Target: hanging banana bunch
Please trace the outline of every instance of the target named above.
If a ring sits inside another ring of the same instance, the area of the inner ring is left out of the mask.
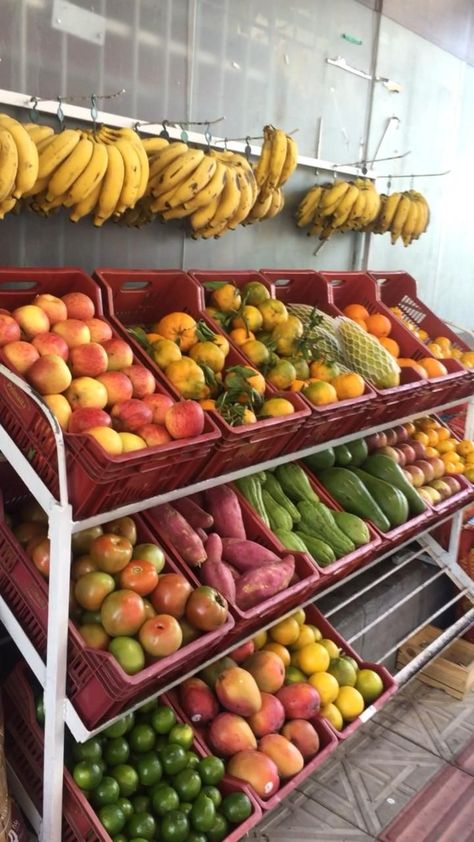
[[[25,127],[15,119],[5,114],[0,114],[0,219],[13,210],[23,195],[27,194],[37,180],[39,163],[38,152],[36,146]]]
[[[258,196],[248,223],[271,218],[275,216],[283,209],[284,200],[281,188],[297,167],[298,147],[293,138],[280,129],[267,124],[264,128],[264,139],[260,157],[254,167],[254,171],[258,189]]]
[[[410,190],[402,193],[393,193],[389,195],[382,194],[380,211],[373,225],[373,232],[377,234],[383,234],[390,230],[392,244],[395,244],[400,237],[406,248],[413,240],[417,240],[427,229],[430,219],[430,211],[428,203],[422,194],[414,190]]]
[[[308,236],[318,236],[322,240],[327,240],[337,231],[341,232],[366,230],[377,217],[380,209],[381,199],[371,180],[359,178],[352,182],[341,180],[323,185],[316,185],[307,192],[296,211],[296,220],[298,227],[309,227]]]

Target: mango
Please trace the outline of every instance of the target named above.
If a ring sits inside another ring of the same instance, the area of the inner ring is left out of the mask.
[[[249,725],[256,737],[262,737],[270,733],[279,731],[285,720],[285,712],[282,703],[272,694],[265,692],[261,692],[262,706],[260,710],[248,719]]]
[[[252,715],[260,710],[262,705],[262,701],[260,691],[251,673],[240,667],[234,667],[225,670],[218,677],[216,682],[215,689],[218,698],[224,708],[231,712],[247,717]]]
[[[305,682],[297,682],[283,687],[276,693],[277,697],[283,705],[287,719],[309,719],[318,712],[320,705],[320,698],[315,688]]]
[[[279,788],[279,778],[277,766],[269,756],[257,750],[247,750],[238,753],[229,759],[227,766],[227,773],[251,785],[260,798],[267,799],[271,797]]]
[[[212,691],[204,681],[196,677],[192,677],[184,682],[180,687],[179,692],[179,697],[180,703],[189,720],[194,724],[204,725],[213,720],[219,714],[219,705]]]
[[[285,678],[285,668],[282,659],[276,654],[270,651],[258,651],[248,657],[244,662],[243,667],[251,673],[261,691],[269,693],[275,693],[283,686]]]
[[[229,657],[225,656],[211,664],[199,673],[199,675],[206,684],[212,689],[214,689],[218,676],[225,670],[237,666],[236,662]]]
[[[277,768],[279,776],[283,779],[291,777],[300,772],[304,766],[304,759],[300,751],[290,741],[280,734],[268,734],[259,741],[258,748],[274,762]]]
[[[242,717],[232,713],[224,712],[216,716],[209,728],[209,738],[214,751],[220,756],[230,756],[244,750],[253,749],[257,749],[257,742],[254,734],[249,725]]]
[[[255,650],[255,645],[252,639],[242,644],[235,649],[230,653],[230,657],[239,665],[243,663],[245,659],[252,655]]]
[[[311,723],[302,719],[296,719],[287,722],[284,726],[281,733],[288,740],[299,750],[305,761],[312,759],[318,753],[320,745],[319,735]]]

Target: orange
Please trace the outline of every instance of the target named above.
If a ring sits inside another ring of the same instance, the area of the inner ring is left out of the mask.
[[[425,447],[425,456],[428,457],[436,457],[440,454],[438,454],[438,450],[435,447],[427,446],[429,447]]]
[[[416,426],[417,428],[426,432],[430,430],[438,429],[440,426],[439,422],[435,419],[430,417],[424,417],[416,420]]]
[[[160,369],[165,369],[170,363],[178,361],[183,357],[177,344],[170,339],[161,339],[154,343],[151,350],[151,356]]]
[[[212,399],[203,399],[199,401],[199,402],[201,406],[204,410],[214,410],[216,407],[216,401]]]
[[[365,331],[367,332],[368,330],[367,324],[365,320],[361,319],[352,319],[357,325]]]
[[[204,372],[196,362],[186,357],[171,363],[166,367],[165,372],[166,376],[180,393],[186,398],[199,400],[208,397],[210,389],[206,386]]]
[[[433,429],[427,431],[428,438],[429,440],[429,444],[431,447],[435,447],[438,443],[439,439],[438,435],[437,430]]]
[[[266,385],[264,377],[257,371],[254,370],[254,375],[245,378],[250,385],[260,394],[263,395],[265,391]]]
[[[300,627],[295,618],[288,617],[269,629],[269,635],[273,641],[284,646],[288,646],[296,642],[300,633]]]
[[[339,366],[335,362],[328,363],[322,360],[314,360],[310,365],[310,372],[311,378],[328,382],[332,381],[340,372]]]
[[[437,448],[440,455],[455,452],[456,448],[456,441],[449,439],[439,443]]]
[[[446,441],[450,438],[450,434],[448,429],[441,427],[437,430],[438,438],[438,442]]]
[[[419,363],[423,368],[427,374],[428,378],[434,378],[444,376],[448,373],[446,368],[439,360],[427,357],[420,360],[419,359]]]
[[[267,346],[263,343],[256,339],[248,339],[240,346],[242,351],[255,366],[259,367],[268,363],[270,359],[270,352]]]
[[[221,312],[228,313],[239,310],[241,306],[241,296],[239,291],[232,283],[221,283],[223,284],[216,289],[214,289],[211,295],[211,304]]]
[[[315,405],[324,405],[333,403],[338,401],[338,398],[336,390],[332,384],[317,380],[311,382],[302,390],[304,395],[309,401]]]
[[[252,331],[248,331],[244,328],[236,328],[231,331],[229,335],[232,340],[236,345],[240,346],[249,340],[255,340],[255,336]]]
[[[469,440],[462,440],[458,442],[456,447],[457,453],[463,456],[468,456],[469,454],[474,452],[474,443]]]
[[[287,390],[296,379],[296,371],[292,363],[284,359],[280,359],[278,363],[270,368],[266,376],[267,381],[277,388],[279,390]]]
[[[293,405],[287,400],[283,398],[270,398],[264,402],[260,411],[260,417],[262,418],[277,417],[291,414],[295,412]]]
[[[290,387],[290,391],[295,392],[300,392],[306,384],[306,380],[301,380],[297,379],[292,382],[292,383]]]
[[[281,644],[276,642],[268,643],[263,647],[264,651],[268,651],[272,652],[276,654],[280,657],[283,662],[285,667],[288,667],[290,664],[290,654],[287,648]]]
[[[359,319],[366,320],[370,315],[366,308],[362,305],[356,303],[354,304],[350,304],[345,307],[343,311],[344,315],[351,319]]]
[[[426,342],[429,338],[429,334],[423,329],[419,329],[417,333],[418,337],[422,342]]]
[[[400,351],[399,347],[396,341],[388,337],[381,337],[380,342],[383,346],[390,354],[396,358],[400,355]]]
[[[262,315],[258,309],[251,305],[244,305],[240,313],[242,314],[233,319],[232,326],[235,330],[239,328],[248,329],[254,331],[258,331],[262,327],[263,319]]]
[[[331,380],[331,385],[335,388],[338,400],[341,400],[360,397],[364,394],[365,386],[363,378],[359,374],[352,372],[341,374]]]
[[[183,312],[172,312],[163,317],[157,324],[153,325],[153,329],[167,339],[174,341],[183,352],[189,350],[198,340],[195,319],[188,314]]]
[[[414,439],[419,442],[425,446],[429,446],[429,439],[427,433],[420,431],[416,433],[415,432]]]
[[[451,356],[453,359],[460,360],[462,359],[463,353],[460,349],[456,348],[452,348],[451,351]]]
[[[151,333],[146,333],[146,337],[148,341],[152,344],[157,341],[165,338],[159,334],[154,332],[149,332]]]
[[[268,299],[262,302],[258,307],[263,318],[263,329],[266,331],[272,331],[275,326],[288,320],[288,312],[283,302],[275,299]]]
[[[441,347],[435,343],[431,342],[427,344],[427,348],[435,359],[441,359],[445,357],[445,353]]]
[[[401,369],[402,368],[407,367],[411,368],[415,371],[422,377],[425,379],[427,375],[427,373],[423,367],[413,360],[409,358],[398,358],[397,362]]]
[[[447,337],[441,336],[434,338],[434,343],[436,344],[444,350],[449,350],[451,347],[451,340]]]
[[[255,414],[251,409],[247,408],[246,407],[242,416],[242,424],[244,425],[249,424],[253,424],[257,422],[257,418]]]
[[[471,369],[474,368],[474,351],[468,351],[462,353],[460,357],[462,364],[466,367]]]
[[[390,334],[391,328],[390,320],[382,314],[376,313],[369,316],[366,321],[368,332],[379,338],[386,337]]]
[[[221,334],[214,334],[213,339],[211,340],[213,344],[217,346],[223,352],[225,357],[229,354],[230,348],[229,342],[226,337]]]

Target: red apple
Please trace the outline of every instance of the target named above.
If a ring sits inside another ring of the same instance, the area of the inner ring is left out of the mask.
[[[451,494],[457,494],[461,489],[461,485],[458,479],[454,476],[450,475],[451,476],[444,476],[443,481],[449,486],[451,490]]]
[[[110,415],[101,409],[95,408],[85,407],[78,409],[72,413],[68,427],[68,432],[78,434],[83,434],[92,428],[101,426],[110,427],[112,423]]]
[[[453,494],[449,484],[447,484],[444,480],[440,479],[436,479],[430,483],[430,487],[436,489],[443,499],[449,498]]]
[[[397,444],[400,443],[405,442],[408,438],[408,433],[404,425],[399,425],[394,428],[394,432],[396,433],[397,437]]]
[[[103,347],[97,343],[91,342],[86,344],[75,347],[71,349],[69,362],[73,376],[76,377],[84,376],[97,377],[107,371],[108,361],[107,355]]]
[[[424,473],[422,469],[414,465],[410,465],[403,469],[405,474],[408,478],[411,483],[415,488],[419,488],[424,485],[425,479]]]
[[[416,453],[411,444],[406,443],[402,443],[397,448],[404,456],[405,464],[412,464],[416,459]]]
[[[165,418],[165,425],[172,438],[177,439],[191,438],[201,435],[204,429],[205,419],[204,412],[200,404],[192,400],[185,400],[178,402],[168,409]]]
[[[398,451],[392,446],[385,446],[387,447],[380,448],[379,452],[387,456],[393,461],[397,463],[399,462]]]
[[[136,432],[140,428],[151,423],[152,413],[151,409],[144,402],[133,398],[116,404],[112,408],[111,412],[114,428],[119,431],[132,432]]]
[[[33,304],[41,308],[45,312],[49,319],[50,325],[54,325],[56,322],[66,320],[68,316],[66,306],[61,299],[51,294],[46,293],[44,294],[40,294],[35,297]]]
[[[14,318],[9,315],[0,314],[0,347],[2,347],[8,343],[18,341],[20,340],[21,333],[19,324]]]
[[[90,342],[90,331],[84,322],[76,319],[65,319],[67,320],[57,322],[52,328],[52,332],[62,337],[70,349]]]
[[[174,403],[173,399],[167,395],[156,392],[154,394],[145,396],[143,400],[152,410],[153,415],[152,420],[153,423],[163,425],[165,421],[166,412]]]
[[[87,319],[85,323],[89,329],[91,337],[91,341],[94,342],[102,343],[112,338],[113,334],[110,326],[106,322],[101,319],[95,318]]]
[[[151,423],[145,425],[137,430],[137,434],[145,441],[148,447],[152,447],[162,445],[170,442],[172,439],[165,427]]]
[[[444,476],[445,466],[443,460],[439,457],[430,457],[425,460],[430,463],[433,469],[434,473],[434,480],[439,479]]]
[[[58,394],[63,392],[71,385],[71,372],[63,359],[57,355],[53,354],[48,354],[39,358],[27,371],[27,378],[30,384],[41,394]]]
[[[392,447],[397,444],[398,440],[398,437],[396,432],[395,429],[390,429],[384,432],[387,440],[387,445],[385,446],[389,446]]]
[[[394,449],[397,455],[397,460],[400,467],[404,467],[406,463],[405,454],[398,446],[394,448]]]
[[[39,334],[48,332],[50,325],[49,320],[46,314],[41,308],[34,305],[24,305],[14,310],[12,315],[19,325],[23,333],[27,339],[31,339],[35,336]]]
[[[425,446],[419,441],[414,440],[409,442],[410,446],[411,446],[415,453],[415,459],[417,460],[425,458]]]
[[[108,398],[107,405],[111,406],[115,404],[132,398],[133,392],[133,385],[129,378],[121,371],[108,371],[97,378],[106,388]]]
[[[122,373],[128,377],[132,383],[133,389],[133,398],[142,399],[146,396],[150,396],[155,392],[156,384],[152,373],[142,365],[134,364],[123,369]]]
[[[85,321],[94,317],[95,313],[95,307],[91,298],[82,292],[71,292],[63,296],[62,300],[67,307],[67,319],[75,319]]]
[[[131,347],[123,340],[117,337],[104,341],[103,346],[108,358],[108,371],[120,371],[127,367],[132,365],[133,361],[133,353]]]
[[[39,360],[39,353],[31,343],[19,340],[6,344],[3,348],[3,354],[7,366],[14,372],[25,374],[35,361]]]
[[[51,332],[46,332],[48,333],[40,334],[32,339],[32,344],[41,356],[48,354],[54,354],[61,357],[67,362],[69,355],[69,349],[63,338]]]
[[[429,483],[433,481],[435,477],[434,475],[434,471],[433,467],[428,460],[419,460],[414,463],[414,466],[420,468],[423,472],[425,479],[425,483]]]
[[[73,379],[67,391],[66,396],[73,410],[74,411],[80,408],[104,409],[107,403],[107,393],[105,387],[97,380],[90,377],[85,376]]]

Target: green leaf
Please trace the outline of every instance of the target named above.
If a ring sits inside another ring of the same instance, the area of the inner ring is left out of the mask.
[[[255,370],[249,367],[241,365],[236,366],[228,367],[227,372],[231,372],[239,375],[245,379],[255,376]]]
[[[204,320],[199,320],[196,325],[196,331],[199,341],[214,341],[216,335]]]
[[[130,326],[127,331],[149,354],[152,347],[152,345],[148,339],[145,331],[142,327],[138,326]]]
[[[202,286],[206,289],[211,290],[215,290],[220,288],[228,284],[230,282],[226,281],[207,281],[202,284]]]

